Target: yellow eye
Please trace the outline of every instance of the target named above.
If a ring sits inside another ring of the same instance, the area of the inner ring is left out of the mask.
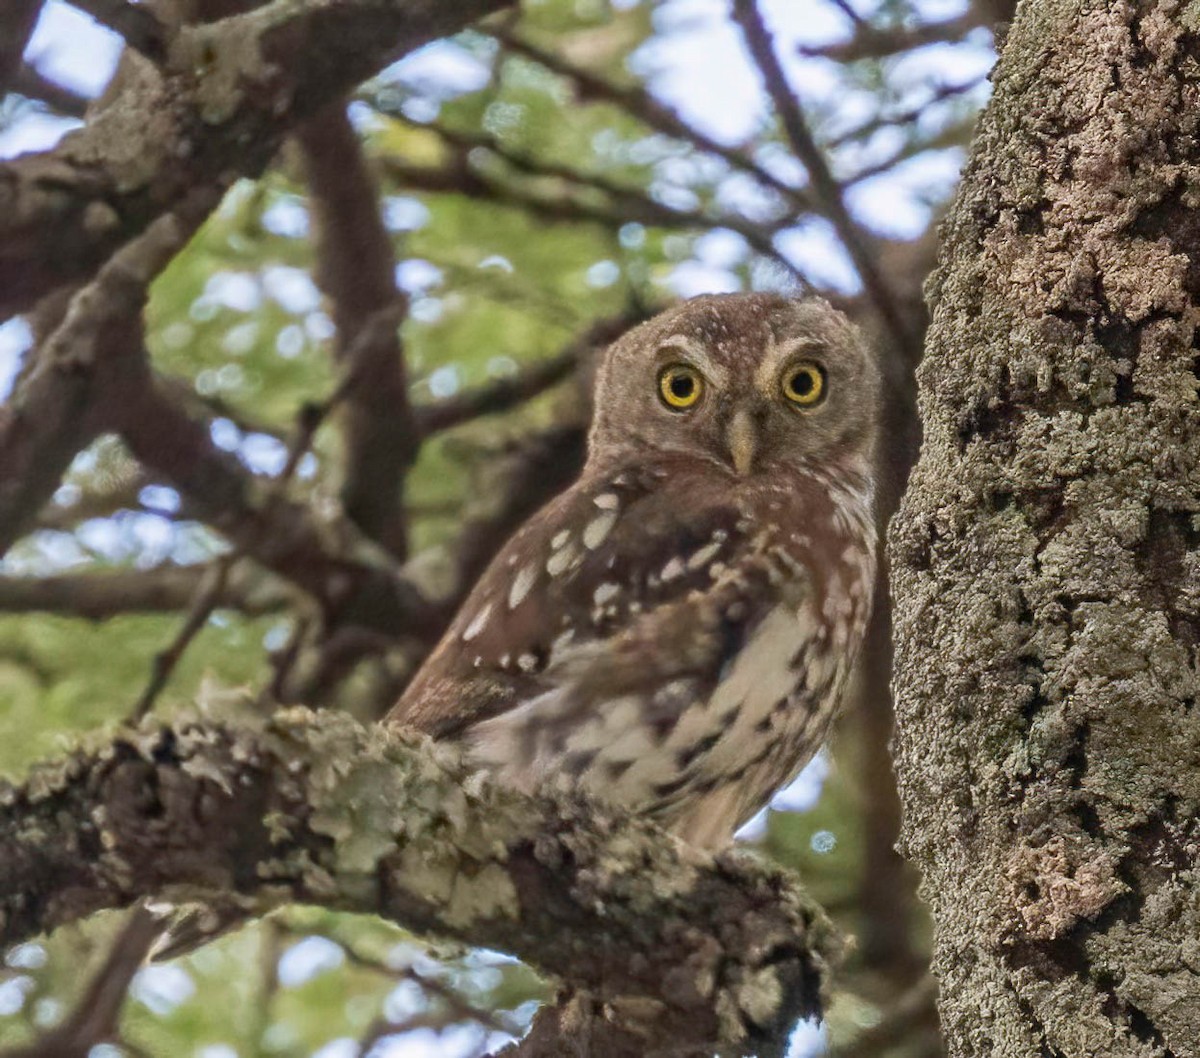
[[[782,391],[788,401],[799,406],[810,407],[818,403],[823,399],[825,388],[825,372],[819,364],[811,361],[803,361],[789,367],[782,377]]]
[[[695,405],[699,400],[703,391],[703,378],[697,370],[685,364],[675,364],[664,367],[659,376],[659,387],[661,399],[670,408],[676,410],[685,410]]]

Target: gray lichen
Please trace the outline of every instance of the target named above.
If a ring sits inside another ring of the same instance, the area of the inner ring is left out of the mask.
[[[713,858],[684,846],[653,826],[562,796],[531,798],[466,773],[452,748],[382,729],[364,729],[342,713],[294,709],[255,723],[186,722],[171,729],[149,724],[35,768],[23,786],[0,788],[0,942],[9,942],[147,894],[261,910],[297,900],[380,914],[417,931],[509,951],[597,998],[595,1027],[613,1055],[640,1053],[645,1031],[697,1053],[780,1055],[792,1021],[818,1012],[828,964],[838,945],[820,911],[782,872],[744,857]],[[613,1012],[641,1012],[636,1032]]]

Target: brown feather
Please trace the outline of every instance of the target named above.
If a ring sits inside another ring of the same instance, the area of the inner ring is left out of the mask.
[[[388,719],[466,744],[474,758],[505,781],[529,790],[547,782],[577,787],[650,813],[695,841],[718,845],[811,756],[823,739],[865,627],[874,573],[871,461],[879,404],[879,370],[849,324],[825,304],[758,294],[697,299],[662,315],[616,342],[601,365],[588,464],[579,482],[531,519],[502,549]],[[702,373],[705,388],[695,410],[681,415],[663,406],[656,381],[663,366],[682,359]],[[779,394],[781,374],[799,359],[819,361],[830,395],[810,412],[791,405]],[[729,451],[729,422],[737,414],[743,452],[753,452],[753,468],[743,475]]]

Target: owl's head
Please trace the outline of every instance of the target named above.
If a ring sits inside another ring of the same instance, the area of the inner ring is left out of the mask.
[[[880,415],[882,380],[878,364],[854,325],[822,299],[792,299],[773,294],[710,295],[684,302],[629,332],[608,349],[599,367],[590,451],[592,461],[643,455],[649,450],[709,459],[737,476],[768,474],[781,468],[860,464],[871,457]]]

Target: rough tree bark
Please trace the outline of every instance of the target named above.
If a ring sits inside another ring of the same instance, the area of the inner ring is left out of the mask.
[[[930,287],[933,317],[920,384],[926,443],[891,538],[897,625],[898,769],[905,806],[905,848],[921,867],[937,923],[936,962],[945,1035],[954,1056],[1190,1056],[1200,1053],[1200,717],[1196,710],[1200,601],[1200,427],[1196,341],[1200,310],[1200,13],[1194,3],[1046,0],[1021,5],[995,77],[996,87],[944,237],[941,264]]]

